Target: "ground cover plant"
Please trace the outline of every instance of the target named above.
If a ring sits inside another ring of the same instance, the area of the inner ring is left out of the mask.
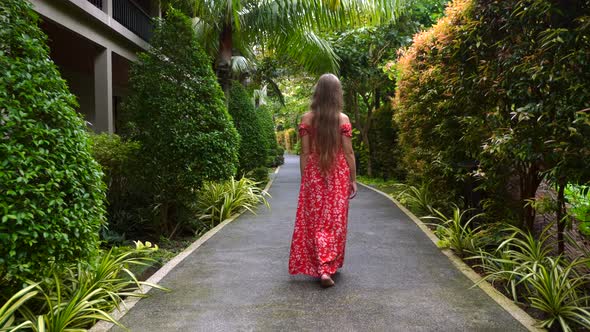
[[[158,249],[149,243],[136,242],[135,248],[115,255],[112,250],[105,251],[89,262],[70,265],[59,271],[53,271],[51,277],[25,287],[13,295],[4,295],[5,303],[0,309],[0,330],[13,331],[28,329],[35,331],[62,331],[85,330],[91,327],[99,320],[103,320],[111,322],[122,327],[109,313],[120,305],[124,297],[143,297],[147,295],[136,292],[143,285],[165,290],[165,288],[137,280],[135,276],[129,269],[133,266],[150,264],[152,261],[149,257],[152,252]]]

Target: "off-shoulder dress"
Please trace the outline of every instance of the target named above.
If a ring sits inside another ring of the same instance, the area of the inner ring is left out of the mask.
[[[302,123],[299,127],[300,138],[309,134],[311,145],[311,152],[302,175],[296,218],[292,240],[289,263],[289,274],[304,274],[316,277],[320,277],[324,273],[333,274],[343,266],[346,239],[350,186],[350,171],[341,146],[338,152],[334,167],[326,175],[321,173],[318,163],[318,155],[314,150],[313,140],[315,130],[310,126]],[[352,130],[350,122],[340,126],[341,135],[352,138]]]

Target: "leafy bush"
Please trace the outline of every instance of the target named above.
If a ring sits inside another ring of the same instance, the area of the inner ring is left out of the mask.
[[[282,146],[278,146],[276,150],[276,154],[275,159],[273,163],[272,167],[276,167],[284,164],[284,155],[285,151]]]
[[[140,144],[134,141],[127,141],[115,134],[102,133],[98,135],[91,135],[92,141],[92,153],[94,157],[100,164],[104,173],[104,180],[107,186],[107,224],[101,231],[101,238],[110,243],[120,243],[124,240],[126,235],[132,235],[141,236],[145,226],[139,222],[144,219],[141,212],[149,203],[149,194],[136,188],[143,187],[137,183],[141,180],[135,175],[137,174]]]
[[[584,222],[590,222],[590,186],[583,186],[568,184],[565,190],[565,196],[571,205],[570,211],[574,216],[577,219]]]
[[[269,177],[269,171],[267,167],[258,167],[249,173],[249,178],[261,184],[262,185],[266,184],[267,181],[268,183]]]
[[[145,297],[146,295],[133,292],[145,285],[163,290],[167,290],[159,286],[140,281],[129,271],[129,267],[135,265],[145,265],[153,262],[148,256],[157,248],[148,243],[136,242],[136,248],[116,255],[111,251],[106,252],[97,259],[88,264],[79,264],[70,266],[60,273],[55,272],[51,280],[28,286],[12,296],[0,310],[0,329],[9,329],[30,328],[36,331],[61,331],[86,329],[95,324],[97,320],[106,320],[123,327],[107,313],[119,307],[123,297]]]
[[[181,217],[191,215],[189,211],[194,199],[194,194],[204,181],[225,179],[235,174],[239,137],[226,110],[223,93],[211,68],[210,59],[202,52],[189,18],[170,8],[165,19],[157,21],[149,52],[139,54],[139,60],[132,67],[130,81],[131,92],[124,106],[124,112],[130,122],[127,129],[127,137],[141,144],[138,175],[145,187],[140,189],[152,195],[153,205],[159,213],[159,221],[155,228],[165,234],[173,235],[186,220]]]
[[[214,183],[216,182],[205,183],[198,194],[199,199],[197,205],[201,214],[200,220],[204,221],[206,227],[211,228],[243,209],[253,212],[257,205],[261,202],[268,206],[266,199],[269,195],[257,186],[258,183],[247,178],[242,178],[236,181],[233,177],[225,182]]]
[[[391,178],[404,179],[405,172],[401,164],[401,153],[399,148],[397,148],[397,129],[394,125],[393,120],[393,108],[388,103],[374,112],[372,116],[372,126],[369,132],[369,136],[371,144],[372,156],[372,176],[376,177],[380,177],[386,180]]]
[[[519,275],[523,281],[528,283],[533,291],[528,297],[532,307],[540,310],[548,316],[541,320],[541,327],[545,327],[550,328],[557,323],[561,327],[562,331],[572,331],[575,327],[580,326],[590,329],[590,307],[587,302],[588,298],[584,292],[584,288],[590,281],[585,275],[581,275],[576,268],[580,265],[585,265],[589,263],[589,259],[577,259],[571,262],[565,262],[563,256],[555,258],[548,258],[546,264],[539,265],[537,269],[532,270],[530,265],[523,271]]]
[[[0,127],[0,211],[0,278],[7,278],[14,281],[45,275],[53,264],[60,266],[87,259],[94,256],[98,247],[98,230],[104,222],[104,186],[100,169],[90,152],[89,140],[83,119],[75,110],[76,102],[50,58],[45,36],[38,26],[38,18],[27,1],[7,0],[0,3]]]
[[[234,124],[241,138],[239,153],[239,172],[246,173],[260,166],[264,166],[266,159],[268,146],[267,141],[267,135],[263,130],[263,126],[260,121],[260,117],[255,109],[251,99],[246,90],[238,81],[232,81],[230,89],[229,112],[233,118]]]
[[[488,1],[455,0],[447,8],[445,16],[432,28],[415,36],[412,46],[401,55],[396,66],[399,72],[396,121],[400,127],[400,143],[403,148],[404,160],[412,178],[427,178],[448,188],[456,188],[473,171],[460,167],[466,162],[476,162],[483,180],[482,187],[491,198],[506,197],[506,185],[512,178],[518,187],[514,192],[518,199],[520,219],[526,228],[532,229],[536,211],[525,200],[534,198],[540,183],[547,177],[559,184],[587,179],[590,156],[590,114],[586,112],[590,90],[587,84],[590,66],[587,55],[590,45],[583,39],[590,31],[587,21],[590,3],[581,1],[571,3],[546,0],[522,0]],[[505,204],[487,204],[494,208],[510,207]]]

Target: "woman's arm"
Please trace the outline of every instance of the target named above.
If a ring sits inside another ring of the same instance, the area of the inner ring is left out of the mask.
[[[352,138],[342,134],[342,143],[344,155],[350,171],[351,191],[350,198],[354,197],[357,191],[356,176],[356,166],[355,157],[352,145]],[[345,116],[343,123],[350,123],[350,122],[347,116]]]
[[[309,135],[305,135],[305,136],[300,137],[301,141],[300,160],[300,169],[301,177],[303,177],[305,167],[306,167],[309,155],[310,155],[310,140]]]
[[[301,144],[300,155],[300,174],[303,179],[304,170],[307,164],[308,158],[311,152],[311,142],[309,133],[304,135],[300,135]],[[301,118],[301,123],[307,125],[309,128],[311,125],[311,118],[312,114],[309,112],[304,114]]]

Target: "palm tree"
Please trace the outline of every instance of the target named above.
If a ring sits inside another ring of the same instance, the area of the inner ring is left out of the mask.
[[[243,69],[248,63],[247,59],[255,59],[254,54],[271,52],[275,55],[285,57],[298,64],[304,69],[313,73],[336,72],[338,68],[338,59],[328,41],[321,37],[317,32],[331,28],[340,28],[365,24],[373,24],[395,18],[401,6],[412,0],[187,0],[192,2],[192,6],[195,28],[204,48],[215,60],[215,68],[222,87],[227,92],[232,66]]]

